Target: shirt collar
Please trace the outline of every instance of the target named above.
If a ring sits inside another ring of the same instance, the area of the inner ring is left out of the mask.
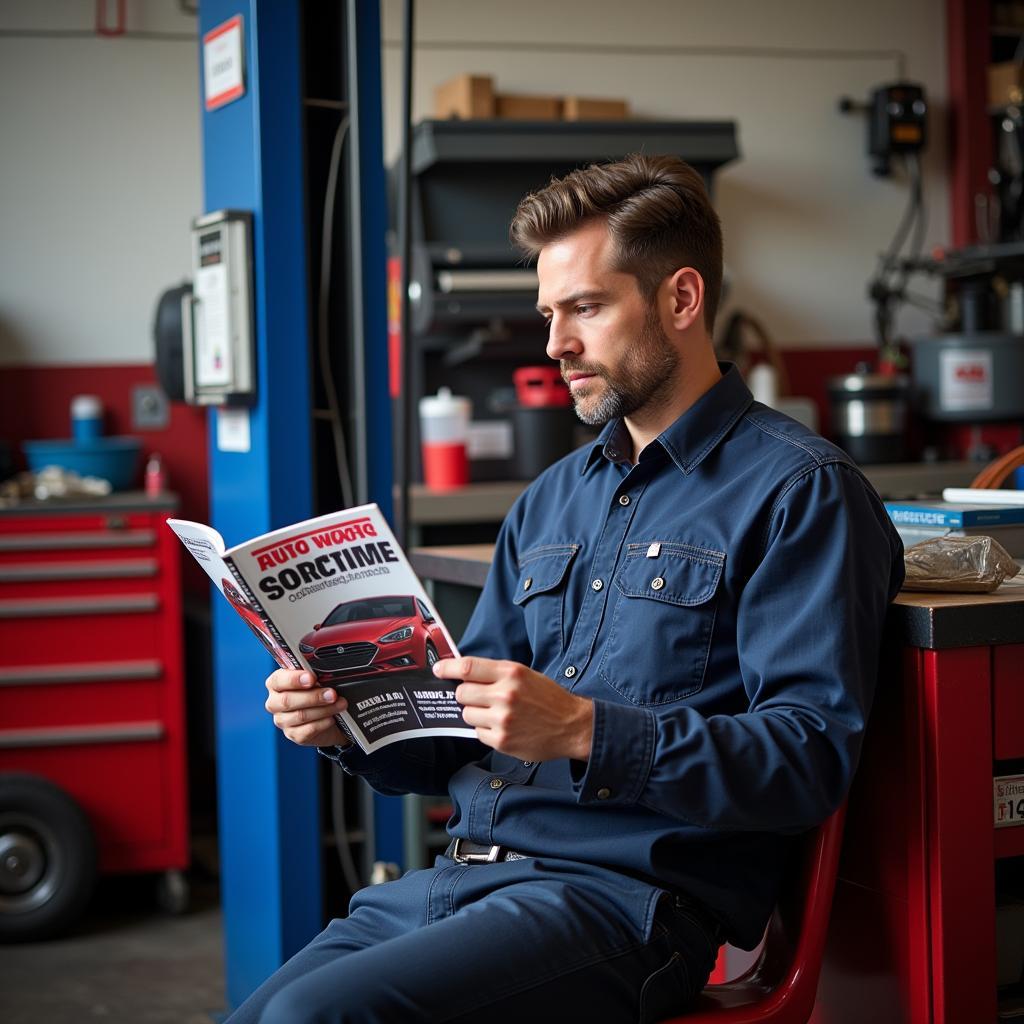
[[[720,362],[721,378],[660,435],[655,439],[683,473],[688,474],[713,450],[750,406],[753,400],[752,395],[735,365]],[[628,458],[632,443],[622,419],[615,419],[606,424],[590,450],[580,472],[585,472],[602,454],[608,462],[620,462]],[[647,458],[652,446],[648,446],[643,457]]]

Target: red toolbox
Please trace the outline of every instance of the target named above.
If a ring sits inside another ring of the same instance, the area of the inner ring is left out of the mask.
[[[95,872],[162,872],[161,895],[172,909],[188,900],[182,872],[189,860],[180,562],[180,543],[166,524],[175,501],[130,494],[81,503],[27,503],[0,511],[0,890],[0,938],[33,938],[62,929],[84,908]]]

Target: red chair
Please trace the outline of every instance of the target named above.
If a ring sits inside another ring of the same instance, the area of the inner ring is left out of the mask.
[[[778,904],[769,923],[761,954],[757,960],[742,976],[731,982],[707,986],[690,1012],[664,1024],[807,1024],[813,1010],[823,957],[838,866],[846,807],[845,803],[809,836],[805,853],[784,881]]]

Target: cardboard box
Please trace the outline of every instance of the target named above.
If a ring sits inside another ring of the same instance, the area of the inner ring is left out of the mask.
[[[505,94],[498,94],[495,98],[495,112],[497,117],[502,118],[522,120],[557,120],[561,118],[562,102],[561,97],[545,95],[532,96]]]
[[[1001,106],[1013,103],[1021,103],[1024,98],[1024,66],[1011,62],[988,65],[987,73],[988,77],[989,104],[993,106]]]
[[[568,121],[601,120],[625,120],[630,117],[629,101],[622,99],[600,99],[572,96],[566,96],[563,103],[563,118]]]
[[[493,78],[490,76],[462,74],[435,87],[435,116],[440,119],[455,118],[470,120],[475,119],[489,119],[495,117],[495,95],[493,89]]]

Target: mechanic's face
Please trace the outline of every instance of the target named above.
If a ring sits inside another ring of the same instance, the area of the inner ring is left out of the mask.
[[[641,295],[636,277],[610,268],[611,241],[603,222],[597,220],[544,247],[538,259],[538,309],[549,324],[548,356],[557,360],[571,391],[578,417],[587,424],[598,425],[661,405],[676,388],[680,355],[664,331],[656,306]]]

